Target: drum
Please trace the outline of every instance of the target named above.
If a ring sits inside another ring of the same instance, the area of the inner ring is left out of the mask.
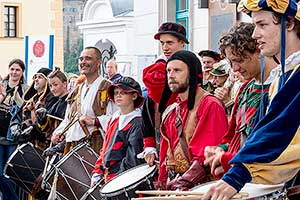
[[[123,200],[130,199],[134,197],[138,197],[135,193],[136,190],[152,190],[154,189],[153,180],[156,175],[157,175],[157,170],[155,165],[151,167],[147,164],[143,164],[133,168],[121,173],[112,179],[108,182],[101,188],[100,193],[101,199],[118,200]]]
[[[37,177],[42,173],[44,168],[45,162],[44,158],[42,156],[42,151],[38,149],[36,149],[31,143],[27,143],[18,147],[15,151],[10,157],[4,168],[4,174],[10,178],[12,180],[19,186],[32,195],[32,191],[34,183]]]
[[[80,200],[100,200],[101,198],[99,191],[101,187],[101,181],[99,182],[92,188],[91,188],[82,196]]]
[[[244,193],[249,195],[248,196],[241,199],[248,200],[287,200],[287,194],[283,184],[277,185],[268,185],[258,184],[248,183],[241,189],[240,193]],[[205,184],[199,185],[191,189],[191,191],[204,192],[208,191],[208,189],[216,182],[214,181],[215,182],[210,182]]]
[[[53,189],[56,194],[57,199],[63,199],[67,200],[72,199],[80,199],[90,188],[91,175],[98,157],[97,153],[93,152],[95,151],[85,143],[81,143],[83,144],[78,145],[67,154],[57,163],[54,166],[46,175],[44,179],[44,188],[49,190],[49,188]],[[56,179],[55,176],[57,176],[57,179],[55,183],[52,182]],[[52,184],[57,186],[52,188]]]

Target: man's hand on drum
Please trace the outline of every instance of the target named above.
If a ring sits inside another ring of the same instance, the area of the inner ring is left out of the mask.
[[[90,187],[94,187],[98,182],[103,181],[103,174],[94,173],[91,178],[91,180]]]
[[[86,115],[83,115],[79,117],[79,123],[83,125],[90,126],[94,125],[95,121],[95,119],[90,117]]]
[[[144,151],[138,154],[137,157],[140,159],[145,159],[146,162],[149,166],[153,166],[157,161],[154,159],[158,158],[158,155],[155,147],[145,147]]]
[[[64,140],[64,135],[58,134],[53,134],[51,138],[51,142],[55,145]]]
[[[234,188],[224,181],[223,180],[219,180],[212,186],[210,188],[203,196],[201,199],[202,200],[228,200],[236,194],[237,192]]]
[[[156,156],[155,153],[149,153],[145,155],[145,160],[149,166],[153,166],[155,164],[155,160]]]

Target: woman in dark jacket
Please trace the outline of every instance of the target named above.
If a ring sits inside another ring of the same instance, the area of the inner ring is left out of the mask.
[[[13,186],[10,180],[4,176],[3,172],[5,164],[12,153],[13,153],[17,146],[17,143],[12,136],[11,132],[9,130],[9,125],[13,114],[12,111],[12,106],[20,107],[23,103],[22,96],[24,92],[28,87],[24,81],[24,75],[25,65],[23,61],[19,59],[13,59],[9,64],[9,72],[7,76],[0,83],[0,137],[0,189],[2,192],[3,200],[9,199],[13,200],[18,198],[14,191]]]

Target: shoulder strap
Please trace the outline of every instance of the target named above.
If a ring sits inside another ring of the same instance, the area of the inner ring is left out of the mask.
[[[193,109],[189,111],[185,124],[185,126],[183,132],[184,138],[185,136],[186,143],[189,143],[194,134],[195,129],[198,123],[197,112],[199,107],[203,100],[206,96],[210,95],[210,93],[201,88],[199,88],[197,94],[196,92],[195,103]]]
[[[98,116],[102,115],[106,113],[106,109],[108,102],[108,97],[107,92],[108,88],[111,84],[112,82],[107,79],[103,79],[100,83],[98,87],[98,88],[92,107],[94,112],[96,116]]]

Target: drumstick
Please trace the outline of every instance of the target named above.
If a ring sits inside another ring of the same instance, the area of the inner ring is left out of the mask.
[[[47,156],[44,169],[42,175],[42,177],[45,177],[47,170],[48,165],[50,157],[51,156]],[[50,149],[53,145],[52,141],[49,146]]]
[[[60,134],[61,135],[65,135],[71,126],[72,126],[77,122],[78,122],[79,119],[77,118],[75,119],[73,119],[63,130]]]
[[[186,196],[168,196],[152,197],[147,197],[135,198],[131,198],[131,200],[180,200],[178,199],[182,200],[184,197],[184,200],[198,200],[204,195],[190,195]],[[243,198],[241,197],[236,198],[234,195],[231,199],[232,200],[236,200],[234,199],[240,200]]]
[[[204,193],[203,192],[191,191],[176,191],[160,190],[149,190],[147,191],[136,191],[136,194],[140,194],[157,195],[204,195]],[[234,198],[239,198],[246,197],[250,194],[246,193],[239,193],[235,195],[234,194]]]
[[[63,121],[63,119],[49,114],[46,114],[46,116],[60,121]]]
[[[169,200],[167,199],[172,200],[180,200],[178,199],[182,200],[183,197],[181,196],[165,196],[163,197],[147,197],[135,198],[131,198],[131,200]],[[187,200],[199,200],[199,196],[184,196],[184,199]]]

